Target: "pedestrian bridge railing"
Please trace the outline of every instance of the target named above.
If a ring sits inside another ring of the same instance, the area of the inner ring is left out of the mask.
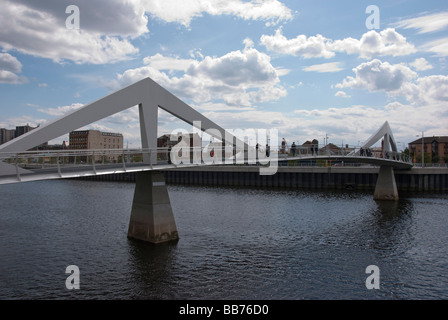
[[[295,149],[290,147],[283,148],[279,146],[279,160],[291,158],[299,158],[326,157],[351,157],[361,157],[381,159],[392,160],[413,164],[412,158],[405,154],[406,153],[389,151],[383,152],[378,150],[364,149],[360,147],[333,148],[327,147],[329,148],[324,147],[318,150],[312,147],[297,146]]]
[[[288,165],[301,165],[301,162],[310,162],[316,164],[317,160],[332,159],[349,163],[369,162],[362,161],[362,157],[390,160],[411,164],[411,159],[403,153],[387,152],[384,156],[381,152],[362,153],[356,148],[352,148],[333,150],[323,148],[316,152],[310,148],[300,147],[295,149],[278,147],[276,148],[254,147],[250,150],[238,151],[231,147],[220,148],[216,146],[207,146],[203,147],[184,147],[180,149],[174,149],[166,147],[153,149],[138,149],[78,150],[74,149],[58,150],[41,150],[33,151],[0,153],[0,180],[10,180],[21,181],[24,176],[37,175],[45,179],[45,176],[60,177],[80,176],[84,173],[93,174],[118,173],[158,168],[165,169],[196,165],[262,165],[271,162],[278,162],[283,163],[287,161]]]

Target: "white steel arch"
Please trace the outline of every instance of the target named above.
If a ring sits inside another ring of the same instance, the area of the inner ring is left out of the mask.
[[[388,121],[386,121],[377,132],[370,137],[363,145],[362,148],[365,149],[369,148],[381,139],[384,139],[383,147],[383,151],[392,151],[397,152],[397,148],[395,140],[391,129],[389,125]]]
[[[134,106],[138,104],[142,147],[144,149],[157,149],[157,131],[158,111],[159,107],[189,124],[193,126],[193,122],[200,123],[202,132],[207,130],[211,134],[217,131],[221,135],[216,137],[231,145],[235,145],[234,136],[228,133],[221,127],[195,110],[165,89],[151,79],[146,78],[119,90],[55,120],[43,126],[37,128],[0,146],[0,152],[19,152],[28,150],[38,145],[59,137],[72,131]]]

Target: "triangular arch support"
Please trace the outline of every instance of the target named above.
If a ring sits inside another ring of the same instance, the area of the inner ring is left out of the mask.
[[[383,152],[389,151],[398,152],[395,140],[391,129],[388,122],[386,121],[376,133],[374,134],[368,139],[366,141],[362,146],[363,150],[369,148],[382,139],[383,139]]]
[[[142,149],[157,149],[157,134],[158,108],[162,109],[191,125],[201,123],[200,130],[220,134],[217,138],[222,139],[230,145],[235,145],[234,136],[228,133],[220,126],[204,116],[149,78],[146,78],[80,108],[49,123],[33,130],[0,146],[0,152],[20,152],[28,150],[40,144],[54,139],[85,126],[132,107],[138,105],[142,145]],[[155,161],[155,156],[151,163]]]

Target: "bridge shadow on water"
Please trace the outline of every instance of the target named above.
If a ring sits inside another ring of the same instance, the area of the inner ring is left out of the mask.
[[[173,267],[176,263],[176,253],[178,240],[159,244],[153,244],[139,240],[133,239],[128,239],[128,253],[130,268],[130,273],[133,287],[130,293],[130,299],[141,299],[162,300],[175,298],[175,292],[173,292],[173,286],[169,283],[176,277],[173,273]]]

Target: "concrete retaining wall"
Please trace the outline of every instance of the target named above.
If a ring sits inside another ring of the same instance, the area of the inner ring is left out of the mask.
[[[323,189],[342,189],[365,190],[374,190],[376,183],[379,168],[371,167],[279,167],[276,175],[260,175],[258,166],[226,166],[224,167],[207,167],[171,170],[163,171],[167,184],[182,184],[224,186],[265,187]],[[398,191],[428,191],[443,192],[448,191],[448,168],[414,168],[410,170],[395,170],[395,175]],[[87,180],[112,181],[126,181],[131,182],[135,181],[135,173],[94,176],[83,178]]]

